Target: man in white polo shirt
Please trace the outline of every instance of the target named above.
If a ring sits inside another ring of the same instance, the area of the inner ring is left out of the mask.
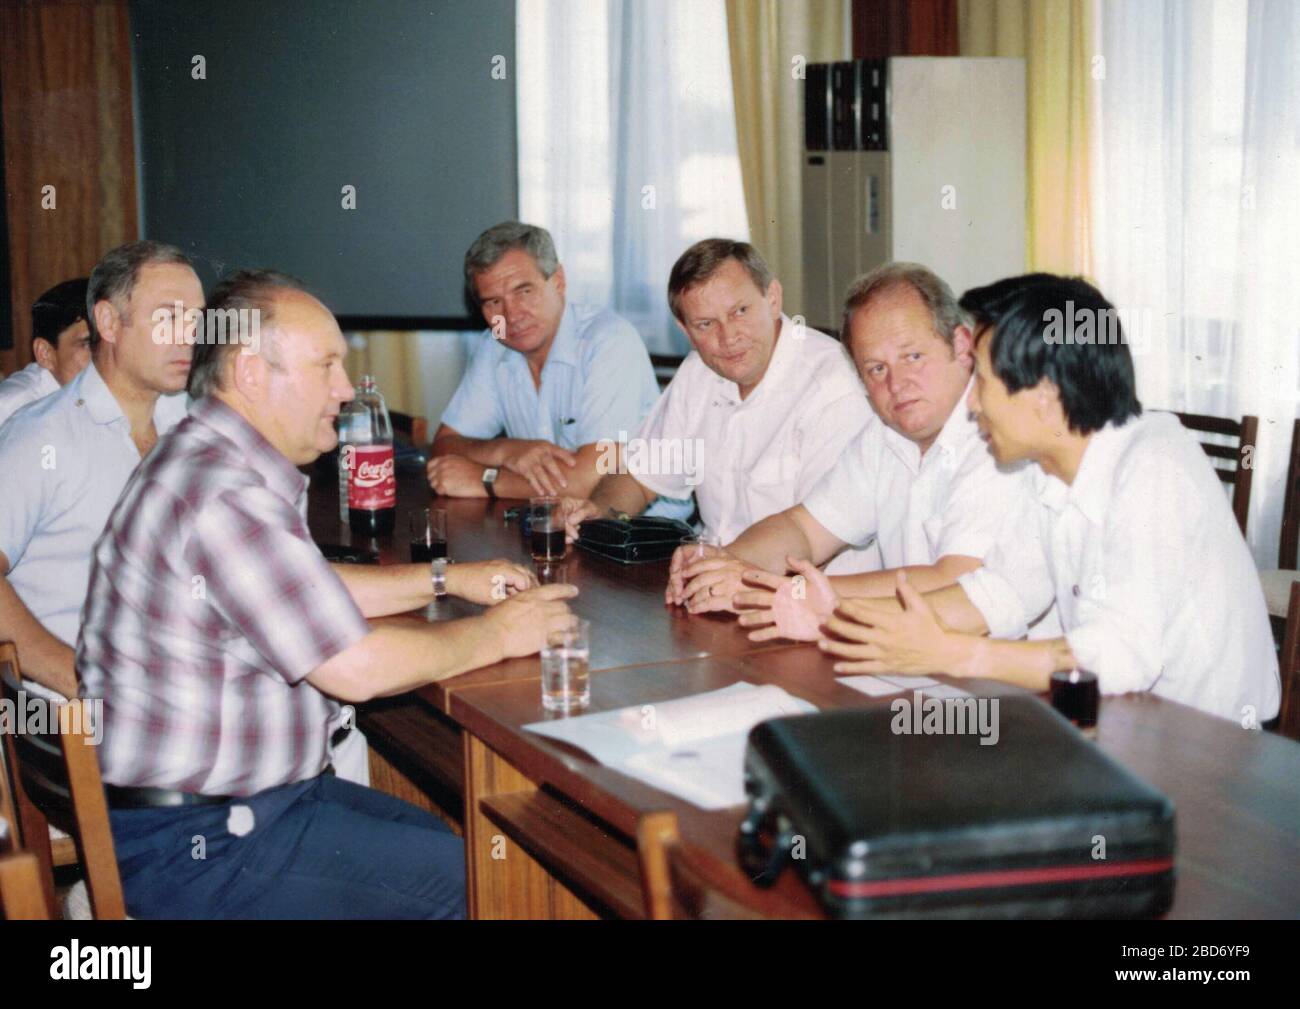
[[[131,473],[159,438],[185,416],[184,392],[193,347],[185,340],[184,311],[203,307],[203,288],[181,250],[154,242],[136,242],[109,251],[91,273],[87,297],[93,363],[65,387],[18,413],[0,432],[0,473],[5,473],[6,491],[0,498],[0,640],[15,641],[24,678],[68,697],[77,693],[73,653],[88,582],[92,548]],[[155,341],[156,311],[166,310],[171,326]]]
[[[640,514],[658,494],[677,499],[695,493],[706,534],[727,543],[752,524],[801,500],[866,425],[875,424],[861,385],[841,345],[830,336],[796,323],[782,313],[782,287],[757,251],[747,243],[710,238],[692,246],[678,260],[670,274],[668,295],[675,317],[694,347],[617,464],[609,467],[588,501],[566,501],[570,536],[582,520],[610,512]],[[842,563],[850,571],[875,566],[875,551],[863,549]]]
[[[63,281],[43,293],[32,305],[32,349],[35,360],[28,366],[0,381],[0,428],[20,408],[47,396],[70,382],[86,368],[90,360],[86,300],[87,278]]]
[[[793,506],[753,526],[728,547],[728,558],[696,560],[683,568],[684,593],[690,595],[714,579],[712,608],[739,610],[754,639],[813,639],[834,607],[836,597],[884,595],[892,591],[895,570],[903,569],[918,583],[932,588],[953,583],[959,575],[977,567],[994,542],[1001,516],[1024,492],[1023,473],[1000,471],[984,445],[963,401],[972,370],[971,332],[949,286],[922,265],[890,263],[856,280],[847,291],[843,326],[851,356],[881,423],[864,432],[819,483]],[[818,568],[847,547],[876,536],[885,570],[825,579]]]
[[[1255,728],[1279,711],[1280,685],[1267,610],[1254,564],[1213,469],[1195,438],[1170,414],[1144,414],[1136,395],[1132,357],[1111,304],[1085,280],[1039,274],[1014,278],[968,292],[962,301],[977,323],[977,380],[969,401],[999,461],[1032,460],[1033,493],[1006,515],[1001,537],[982,568],[961,576],[958,585],[923,595],[900,581],[897,599],[849,600],[827,625],[839,640],[823,640],[823,649],[844,659],[837,671],[936,672],[1003,679],[1034,690],[1047,690],[1051,672],[1084,669],[1096,674],[1103,694],[1146,690]],[[1045,641],[989,640],[1020,637],[1029,621],[1055,602],[1065,634]],[[1081,332],[1117,335],[1117,342],[1075,342],[1075,323]]]

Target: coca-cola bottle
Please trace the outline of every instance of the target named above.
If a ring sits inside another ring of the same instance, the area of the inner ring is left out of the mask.
[[[340,448],[340,465],[346,468],[349,526],[354,534],[372,537],[390,534],[395,527],[396,485],[392,428],[387,408],[372,376],[364,376],[356,389],[356,397],[342,408],[339,429],[346,429],[349,437]]]

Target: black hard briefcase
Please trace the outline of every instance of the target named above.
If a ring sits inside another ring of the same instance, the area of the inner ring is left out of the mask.
[[[627,564],[650,562],[669,558],[684,538],[694,534],[692,527],[680,520],[652,517],[635,517],[625,520],[609,518],[587,520],[579,524],[578,546],[593,553]]]
[[[1173,897],[1174,807],[1169,799],[1105,755],[1045,703],[1030,695],[997,697],[997,741],[985,746],[975,733],[903,733],[897,720],[909,715],[891,705],[773,719],[756,726],[749,734],[744,777],[751,802],[736,843],[741,864],[758,884],[771,885],[787,865],[795,866],[831,916],[847,918],[987,917],[1148,917],[1166,912]]]

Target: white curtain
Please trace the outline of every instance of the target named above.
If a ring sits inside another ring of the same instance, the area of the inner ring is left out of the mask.
[[[1099,56],[1092,69],[1097,89],[1093,181],[1095,267],[1099,284],[1124,315],[1141,326],[1134,349],[1143,406],[1235,417],[1250,413],[1260,417],[1259,445],[1255,456],[1248,538],[1260,567],[1276,567],[1285,473],[1300,384],[1300,234],[1300,2],[1282,0],[1101,0],[1098,10]]]
[[[637,326],[652,353],[683,353],[689,345],[672,321],[665,295],[668,274],[675,259],[694,241],[715,236],[749,239],[737,150],[724,1],[720,0],[520,0],[517,6],[518,157],[521,219],[550,229],[565,267],[570,300],[611,306]]]

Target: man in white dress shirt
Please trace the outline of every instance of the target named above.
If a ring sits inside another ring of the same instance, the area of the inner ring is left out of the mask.
[[[843,325],[848,348],[880,423],[869,428],[839,457],[834,467],[794,505],[746,530],[728,549],[730,559],[695,561],[683,570],[687,595],[715,580],[714,608],[749,610],[740,618],[755,640],[817,638],[819,625],[833,612],[835,598],[892,594],[895,570],[905,570],[914,583],[928,589],[954,584],[958,576],[977,567],[995,541],[1002,515],[1025,493],[1024,473],[1000,469],[985,446],[964,402],[973,367],[971,330],[949,286],[926,267],[909,263],[886,264],[855,281],[847,291]],[[823,579],[816,567],[871,536],[877,537],[885,570]],[[794,579],[782,576],[788,568],[796,572]],[[746,591],[741,579],[759,588]]]
[[[89,363],[90,357],[86,302],[87,278],[63,281],[42,294],[32,306],[32,349],[35,360],[28,366],[0,381],[0,428],[20,408],[56,391],[79,375]]]
[[[969,291],[961,302],[977,323],[977,382],[969,401],[999,461],[1034,460],[1034,494],[1008,518],[998,545],[979,570],[964,574],[956,587],[922,595],[900,578],[897,600],[846,601],[828,628],[848,641],[823,641],[823,649],[849,660],[836,666],[839,671],[939,672],[1004,679],[1035,690],[1047,689],[1051,673],[1079,668],[1096,673],[1103,694],[1148,691],[1255,728],[1279,711],[1280,685],[1267,610],[1251,557],[1215,473],[1197,441],[1169,414],[1144,414],[1136,395],[1132,357],[1109,301],[1083,280],[1036,274]],[[1066,634],[1050,641],[1003,641],[980,637],[1013,638],[1054,601]],[[1089,335],[1115,333],[1119,342],[1076,342],[1086,323]]]
[[[748,243],[709,238],[694,245],[681,256],[670,273],[668,295],[675,317],[694,347],[634,437],[586,501],[567,501],[570,536],[582,520],[615,512],[639,515],[658,495],[678,499],[695,492],[706,535],[727,543],[752,524],[801,500],[866,425],[875,423],[861,385],[840,343],[782,314],[782,287],[758,252]],[[862,570],[876,565],[874,548],[852,552],[843,562],[844,570]],[[669,602],[686,603],[687,599],[673,596],[670,585]]]
[[[203,288],[180,249],[151,242],[136,242],[109,251],[91,273],[88,295],[92,364],[66,386],[18,413],[0,432],[0,473],[5,474],[5,492],[0,497],[0,640],[15,641],[24,678],[66,696],[75,696],[74,650],[88,582],[92,548],[131,473],[159,438],[186,415],[184,393],[193,346],[186,342],[184,311],[203,307]],[[164,334],[154,314],[164,310],[172,322]]]

